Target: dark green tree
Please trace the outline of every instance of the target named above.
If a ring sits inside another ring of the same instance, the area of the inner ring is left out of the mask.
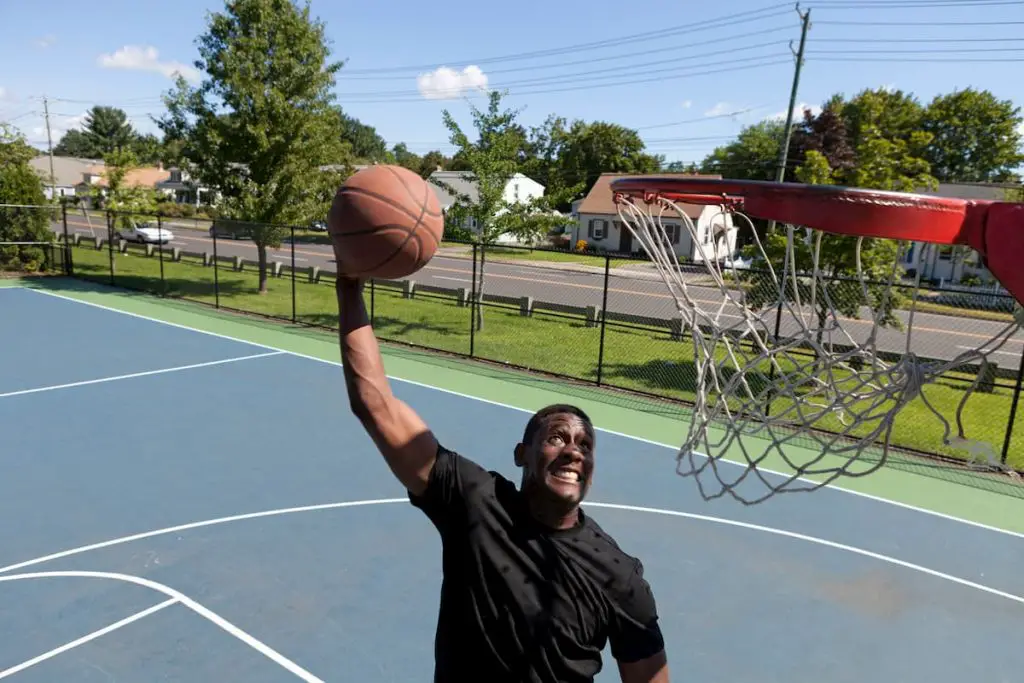
[[[1020,108],[1010,100],[999,100],[990,91],[968,88],[935,97],[923,112],[921,130],[931,134],[932,139],[924,153],[924,158],[929,162],[932,175],[943,182],[999,182],[1018,179],[1019,167],[1023,162]]]
[[[0,206],[0,220],[0,242],[49,242],[53,238],[48,223],[54,216],[53,212],[44,208],[48,203],[45,195],[43,178],[28,164],[36,155],[36,151],[28,145],[21,132],[7,124],[0,123]],[[39,270],[44,262],[45,252],[39,248],[11,245],[0,247],[0,270],[15,270],[31,272]]]

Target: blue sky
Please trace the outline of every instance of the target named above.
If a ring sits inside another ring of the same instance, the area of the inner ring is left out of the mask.
[[[471,126],[466,97],[483,104],[480,86],[510,89],[509,105],[522,109],[521,122],[536,126],[552,112],[570,119],[605,120],[639,129],[651,151],[665,154],[668,160],[697,161],[747,124],[785,113],[794,69],[788,41],[799,40],[799,20],[794,3],[754,0],[712,3],[683,0],[648,0],[638,7],[619,0],[521,0],[516,4],[457,0],[444,2],[313,0],[311,9],[326,23],[335,59],[347,60],[336,87],[340,102],[349,113],[372,125],[391,143],[405,141],[414,152],[451,151],[441,114],[447,107],[467,129]],[[34,144],[45,145],[41,97],[50,98],[55,142],[93,103],[123,107],[141,131],[156,131],[146,115],[160,113],[160,94],[169,88],[175,68],[189,68],[196,57],[195,37],[204,31],[207,11],[219,11],[224,3],[211,0],[177,0],[172,4],[141,0],[110,0],[85,6],[69,0],[51,0],[44,11],[28,0],[0,0],[0,119],[19,127]],[[937,94],[968,86],[986,89],[1024,108],[1024,2],[1009,0],[820,0],[800,3],[811,12],[811,27],[797,101],[815,107],[835,92],[851,94],[868,87],[895,87],[911,92],[925,103]],[[452,88],[462,97],[435,100],[437,89]],[[549,55],[512,59],[508,56],[548,50]],[[577,46],[600,41],[604,45],[584,49]]]

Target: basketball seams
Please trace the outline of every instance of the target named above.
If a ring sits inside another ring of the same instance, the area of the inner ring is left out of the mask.
[[[435,213],[427,210],[429,202],[429,196],[432,191],[428,183],[424,180],[424,188],[426,193],[422,201],[417,201],[417,198],[403,176],[394,168],[390,166],[383,167],[394,176],[401,184],[406,191],[410,199],[415,203],[419,204],[422,212],[435,217],[441,217],[441,213]]]
[[[444,217],[443,210],[433,211],[433,206],[438,204],[436,193],[432,205],[430,193],[434,190],[420,177],[405,169],[383,165],[358,173],[359,180],[348,181],[338,190],[332,210],[332,225],[338,220],[352,221],[331,231],[332,240],[347,254],[338,264],[340,275],[352,277],[398,277],[421,268],[440,245]],[[413,188],[417,181],[423,186],[423,198],[415,196],[420,193]],[[403,198],[395,185],[396,179],[405,190],[407,199]],[[421,236],[425,231],[432,238],[431,245]],[[410,202],[418,207],[418,212],[411,209]],[[342,238],[356,238],[345,242]],[[349,231],[348,226],[357,228]]]

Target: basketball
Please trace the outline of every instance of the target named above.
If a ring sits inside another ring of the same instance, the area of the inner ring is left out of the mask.
[[[339,276],[366,278],[397,279],[411,275],[426,265],[436,252],[443,234],[444,220],[438,197],[427,182],[415,173],[402,167],[390,165],[374,165],[359,171],[348,178],[336,193],[328,215],[327,226],[334,248]]]

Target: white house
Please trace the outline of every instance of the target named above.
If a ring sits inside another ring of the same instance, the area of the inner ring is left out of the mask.
[[[38,175],[42,178],[44,186],[44,193],[47,199],[53,199],[54,194],[58,197],[71,197],[77,195],[78,187],[86,176],[91,176],[96,168],[102,168],[104,162],[100,160],[55,155],[52,160],[52,177],[51,173],[50,158],[48,154],[41,154],[30,160],[29,164]]]
[[[723,260],[733,255],[737,245],[737,231],[730,214],[718,207],[675,202],[680,209],[695,225],[697,241],[693,240],[691,234],[677,213],[668,209],[661,214],[663,225],[680,260],[701,262],[706,254],[708,259]],[[629,229],[623,225],[611,189],[611,182],[627,175],[606,173],[601,175],[577,208],[578,220],[574,230],[572,243],[574,247],[581,240],[600,251],[620,253],[644,253],[642,245],[634,239]],[[682,176],[693,177],[693,174],[659,173],[660,177]],[[700,177],[721,178],[717,175]]]
[[[904,255],[902,265],[907,272],[919,268],[922,281],[932,281],[956,284],[966,275],[976,276],[983,282],[993,282],[994,278],[982,264],[978,253],[967,247],[955,247],[924,242],[913,242]],[[952,198],[1006,201],[1006,190],[1020,188],[1020,185],[1011,183],[939,183],[937,190],[920,190],[921,194]]]
[[[168,168],[169,175],[166,179],[158,181],[155,186],[156,191],[172,198],[175,203],[182,204],[190,204],[197,206],[204,204],[215,204],[217,199],[217,193],[210,189],[202,186],[195,182],[186,170],[176,167]]]
[[[428,182],[435,191],[443,212],[447,213],[450,208],[456,204],[457,197],[443,187],[441,183],[451,188],[458,195],[466,195],[472,203],[479,199],[479,192],[472,173],[463,171],[434,171],[428,178]],[[539,183],[520,173],[516,173],[507,183],[503,192],[503,199],[511,203],[531,201],[544,195],[545,187]],[[462,227],[474,232],[478,230],[475,219],[468,217]],[[518,241],[513,235],[503,234],[496,240],[500,243],[514,243]]]

